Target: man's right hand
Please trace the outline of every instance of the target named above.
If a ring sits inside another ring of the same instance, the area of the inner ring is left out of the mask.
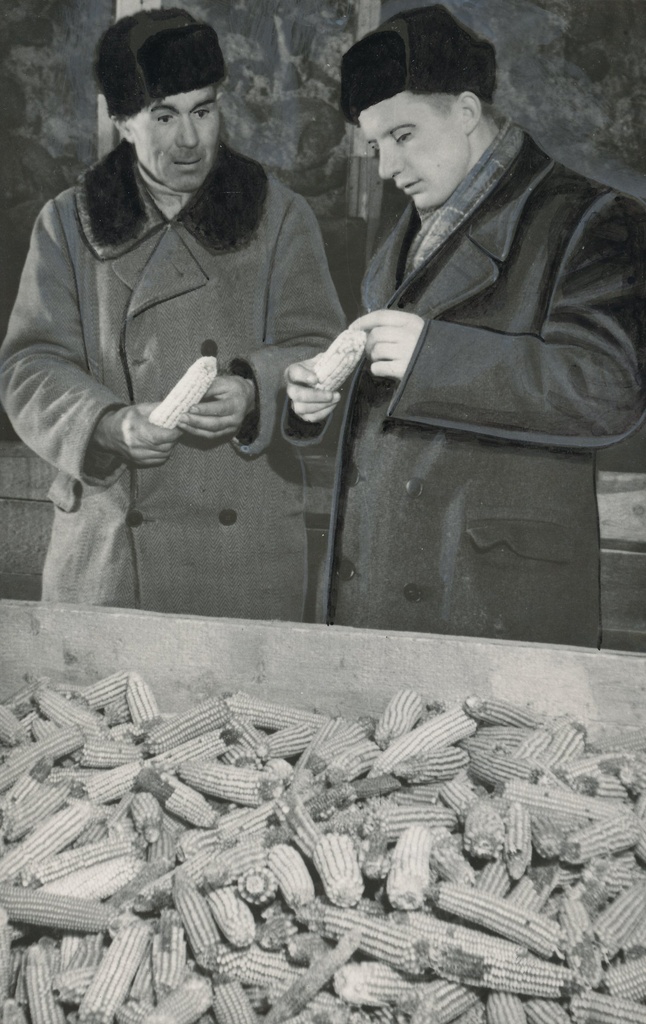
[[[308,422],[318,422],[325,419],[333,410],[340,399],[340,393],[323,390],[315,387],[318,379],[311,367],[315,360],[311,359],[290,365],[285,372],[286,389],[294,411],[299,417]]]
[[[167,461],[175,444],[181,435],[181,430],[156,426],[147,420],[156,403],[142,403],[109,411],[99,420],[92,436],[92,443],[101,449],[118,455],[127,461],[144,468],[158,466]]]

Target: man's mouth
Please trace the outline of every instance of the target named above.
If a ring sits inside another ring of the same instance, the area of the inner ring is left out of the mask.
[[[411,192],[414,189],[420,184],[419,180],[408,183],[405,185],[400,186],[401,190],[407,193]]]
[[[179,166],[194,166],[199,163],[201,158],[190,160],[175,160],[174,163]]]

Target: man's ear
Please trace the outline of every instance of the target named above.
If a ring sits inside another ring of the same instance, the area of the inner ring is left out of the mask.
[[[458,98],[463,126],[466,134],[470,135],[473,130],[481,123],[482,117],[482,105],[480,100],[473,92],[465,91]]]
[[[132,142],[132,133],[129,118],[120,118],[115,116],[111,116],[111,119],[117,130],[121,139],[124,139],[129,142]]]

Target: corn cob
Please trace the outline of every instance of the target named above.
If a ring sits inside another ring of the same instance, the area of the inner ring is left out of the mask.
[[[318,354],[312,362],[312,367],[317,377],[316,388],[329,391],[336,391],[350,375],[363,357],[367,337],[365,331],[348,328],[339,335],[324,352]]]
[[[370,775],[374,775],[390,772],[398,765],[410,758],[427,751],[449,746],[475,733],[477,727],[475,721],[464,713],[460,708],[438,715],[392,742],[373,764]]]
[[[56,853],[72,843],[93,816],[93,810],[89,804],[77,802],[49,816],[29,834],[0,859],[0,881],[18,877],[23,869],[31,862]]]
[[[51,987],[56,998],[60,1003],[79,1005],[89,986],[97,970],[97,965],[72,968],[60,972],[53,977]]]
[[[85,780],[84,787],[89,800],[98,803],[109,803],[119,800],[131,790],[134,781],[141,769],[141,760],[136,760],[99,773]]]
[[[13,930],[9,924],[7,912],[0,908],[0,1007],[8,997],[12,988],[12,959],[11,946]]]
[[[349,836],[333,833],[329,833],[320,838],[312,853],[313,863],[320,877],[328,899],[337,906],[350,907],[356,904],[363,894],[364,885],[354,845]]]
[[[550,1000],[543,1000],[531,999],[525,1002],[525,1011],[528,1024],[569,1024],[571,1019],[567,1012],[561,1005],[554,1001]]]
[[[213,989],[212,996],[213,1008],[218,1024],[256,1024],[258,1018],[246,994],[239,981],[225,981],[221,984],[216,984]]]
[[[470,803],[477,798],[478,794],[473,783],[468,777],[466,773],[461,771],[452,779],[445,782],[439,787],[438,796],[446,806],[455,812],[456,816],[463,818]]]
[[[186,821],[205,828],[212,828],[218,821],[219,815],[197,791],[167,774],[161,775],[149,768],[144,768],[139,770],[133,781],[136,790],[151,793],[161,804],[164,808]]]
[[[430,751],[407,759],[396,766],[395,771],[396,775],[410,783],[418,784],[432,782],[441,782],[452,779],[457,773],[468,765],[469,757],[468,752],[458,747],[451,746],[435,751]]]
[[[175,874],[173,892],[174,903],[179,913],[192,951],[197,963],[206,970],[213,970],[215,963],[215,953],[220,943],[220,936],[213,915],[210,911],[208,902],[191,883],[183,879],[181,875]]]
[[[53,762],[71,754],[83,745],[84,739],[82,732],[75,727],[65,728],[58,727],[49,734],[46,738],[36,742],[22,744],[12,751],[0,767],[0,793],[14,784],[19,777],[30,770],[38,762],[43,758],[50,758]]]
[[[212,913],[219,929],[231,945],[238,948],[248,946],[254,942],[256,930],[255,920],[251,911],[247,905],[231,887],[212,890],[208,890],[206,896]]]
[[[480,1003],[480,997],[475,993],[457,984],[443,980],[437,980],[423,986],[424,990],[418,1008],[411,1017],[411,1024],[446,1024],[461,1021],[463,1015],[468,1015],[473,1011],[477,1009]]]
[[[309,768],[316,774],[322,772],[335,757],[344,753],[358,743],[363,743],[367,739],[364,727],[358,722],[350,722],[340,718],[334,721],[335,729],[325,738],[319,738],[316,748],[311,754],[309,760]]]
[[[181,416],[188,412],[191,407],[202,399],[215,378],[217,374],[217,360],[211,356],[202,356],[191,365],[162,402],[153,409],[148,418],[152,424],[169,429],[175,428]]]
[[[156,997],[158,1001],[174,989],[178,987],[182,980],[186,966],[186,945],[181,917],[175,909],[163,909],[160,914],[159,929],[153,936],[152,947],[152,965],[153,983]]]
[[[430,865],[437,873],[441,879],[469,886],[475,885],[475,872],[473,868],[463,855],[460,848],[461,844],[459,837],[451,835],[445,827],[438,827],[431,830],[432,841],[430,853]]]
[[[2,1018],[3,1024],[28,1024],[27,1018],[25,1012],[22,1007],[17,1003],[15,999],[7,999],[1,1007]]]
[[[0,744],[6,745],[12,747],[27,741],[27,733],[24,726],[9,707],[5,705],[0,705]]]
[[[475,884],[476,888],[481,891],[495,896],[504,897],[508,894],[511,887],[511,877],[505,863],[501,860],[499,861],[488,861],[476,877]]]
[[[369,801],[367,818],[365,828],[367,833],[378,828],[385,831],[391,841],[396,840],[405,829],[414,824],[424,824],[432,828],[454,828],[457,823],[457,818],[454,812],[449,809],[439,805],[431,806],[425,804],[411,805],[398,805],[394,801]]]
[[[392,855],[392,861],[386,884],[389,901],[393,907],[400,909],[413,909],[421,907],[430,886],[431,878],[429,858],[433,844],[433,835],[430,829],[422,825],[413,825],[404,831],[398,839]]]
[[[595,857],[617,853],[635,846],[639,837],[639,830],[634,817],[623,814],[615,817],[605,819],[577,832],[570,834],[564,841],[560,855],[565,862],[575,864],[585,863]]]
[[[212,888],[222,887],[234,883],[249,872],[261,870],[267,865],[267,850],[265,844],[265,837],[258,832],[240,836],[238,842],[204,859],[201,865],[197,857],[185,862],[182,870],[201,884],[205,884]]]
[[[294,914],[290,911],[285,911],[279,902],[274,902],[260,915],[265,919],[263,924],[259,926],[256,937],[256,941],[261,948],[268,950],[277,951],[281,949],[287,949],[289,941],[298,933],[298,927]],[[290,952],[289,953],[290,961],[297,962]],[[325,949],[325,945],[321,939],[320,941]],[[324,950],[319,949],[319,953]],[[300,962],[310,962],[301,960]]]
[[[388,840],[387,833],[375,828],[362,842],[359,852],[359,861],[362,873],[367,879],[381,879],[387,876],[391,867],[391,856],[388,850]]]
[[[334,988],[338,995],[347,1003],[365,1006],[385,1006],[399,1003],[407,998],[411,999],[419,990],[420,983],[406,978],[387,964],[369,961],[349,963],[339,969],[334,975]]]
[[[307,811],[315,821],[327,818],[338,809],[346,807],[357,800],[355,788],[347,782],[319,790],[307,801]]]
[[[287,953],[289,960],[296,964],[309,966],[317,958],[327,951],[329,947],[325,940],[318,934],[311,932],[296,932],[288,938],[286,945]]]
[[[302,753],[313,738],[316,728],[313,724],[304,722],[283,728],[267,736],[266,740],[269,756],[273,758],[278,757],[288,758]]]
[[[272,999],[290,986],[293,981],[304,973],[302,969],[289,963],[283,951],[276,952],[266,951],[254,944],[243,950],[236,950],[222,946],[217,955],[217,964],[220,975],[226,976],[231,980],[238,980],[245,986],[262,985]]]
[[[99,965],[93,979],[80,1004],[78,1018],[80,1024],[110,1024],[118,1008],[125,1000],[137,970],[149,947],[150,935],[150,927],[139,921],[126,925],[117,932]]]
[[[314,897],[314,885],[310,874],[299,852],[292,847],[284,844],[276,844],[269,850],[267,858],[268,866],[277,880],[280,891],[286,903],[292,907],[298,907],[312,901]]]
[[[646,1024],[646,1007],[627,1000],[619,999],[614,996],[607,996],[592,992],[585,992],[573,997],[570,1003],[570,1011],[572,1019],[576,1024]]]
[[[230,801],[247,806],[257,806],[262,803],[280,796],[283,790],[283,785],[280,779],[272,773],[262,772],[252,769],[220,764],[214,762],[188,761],[180,764],[177,769],[181,778],[199,791],[226,801]]]
[[[111,739],[104,740],[88,740],[82,749],[79,764],[84,767],[107,769],[127,764],[141,759],[141,751],[132,743],[118,743]]]
[[[242,899],[252,905],[263,905],[270,902],[275,897],[278,885],[275,875],[266,867],[253,869],[238,877],[237,890]]]
[[[646,954],[642,954],[634,959],[630,959],[625,962],[609,966],[604,974],[604,983],[609,993],[617,998],[639,1002],[646,1000]]]
[[[354,908],[341,908],[320,903],[315,900],[296,909],[297,919],[325,937],[338,939],[349,931],[358,930],[360,934],[360,948],[362,952],[403,972],[413,975],[422,974],[425,968],[424,951],[419,949],[419,937],[412,928],[394,923],[390,918],[384,919],[374,915],[368,915]]]
[[[15,841],[25,836],[31,829],[64,806],[72,790],[72,780],[67,780],[59,784],[53,785],[47,783],[39,784],[37,789],[31,791],[29,795],[6,809],[4,815],[4,838],[9,841]]]
[[[572,819],[589,820],[599,820],[617,815],[616,801],[590,798],[546,785],[529,783],[518,778],[505,782],[502,796],[509,801],[517,801],[526,806],[532,816],[536,815],[547,816],[559,822],[564,820],[566,824],[571,824]]]
[[[4,908],[10,921],[47,928],[66,929],[71,931],[94,932],[107,930],[115,913],[112,909],[94,901],[70,896],[60,896],[38,890],[28,890],[1,883],[0,888],[0,907]]]
[[[134,1001],[130,998],[118,1008],[115,1018],[118,1024],[143,1024],[146,1016],[152,1007],[152,1004],[146,1004]]]
[[[562,901],[559,918],[562,929],[567,964],[586,987],[596,988],[601,983],[603,972],[601,953],[597,945],[587,909],[580,898],[576,898],[576,894],[570,893]]]
[[[129,992],[128,999],[145,1005],[147,1008],[155,1004],[155,997],[153,977],[152,950],[152,936],[151,934],[149,942],[137,969]]]
[[[227,744],[222,738],[223,729],[214,729],[177,745],[162,753],[150,757],[147,761],[147,765],[154,767],[159,770],[174,770],[181,762],[195,760],[214,761],[222,755],[227,749]]]
[[[129,677],[131,673],[127,671],[117,671],[109,676],[84,686],[82,691],[84,700],[92,710],[104,709],[109,703],[125,694]]]
[[[527,1020],[521,1000],[515,994],[499,992],[490,992],[487,998],[487,1024],[527,1024]]]
[[[432,896],[434,904],[440,909],[448,913],[456,915],[515,941],[542,956],[551,957],[555,953],[559,954],[560,936],[558,926],[544,916],[518,910],[507,901],[489,895],[470,887],[447,882],[443,882],[434,889]]]
[[[593,922],[595,932],[602,944],[607,957],[611,958],[630,941],[631,936],[643,920],[646,913],[646,882],[640,881],[620,894]]]
[[[61,895],[72,895],[92,900],[102,900],[113,895],[123,886],[129,883],[137,875],[141,868],[141,860],[131,854],[117,857],[78,870],[43,885],[41,891]]]
[[[327,781],[332,785],[351,781],[366,773],[375,762],[380,750],[371,740],[364,739],[348,747],[344,752],[338,754],[329,761],[326,770]]]
[[[330,950],[309,967],[273,1004],[265,1019],[267,1024],[281,1024],[301,1011],[307,1004],[330,980],[335,974],[352,956],[359,946],[360,933],[353,931],[346,934],[340,939],[335,949]]]
[[[229,722],[230,712],[224,701],[217,697],[210,697],[200,702],[190,710],[156,724],[149,730],[145,744],[147,751],[152,754],[158,754],[168,751],[182,743],[208,732],[224,727]]]
[[[413,729],[421,717],[424,710],[424,705],[421,697],[415,690],[403,688],[395,693],[380,716],[375,729],[375,741],[380,748],[384,749],[395,739]]]
[[[543,723],[543,717],[528,708],[522,708],[511,702],[501,699],[470,696],[465,699],[463,706],[466,713],[481,722],[497,725],[507,725],[532,729],[538,729]]]
[[[65,934],[61,939],[60,958],[60,971],[85,967],[96,967],[102,957],[104,949],[102,933],[91,935]]]
[[[472,802],[469,806],[464,817],[463,844],[465,851],[474,857],[480,859],[497,859],[502,852],[505,838],[505,822],[492,800],[479,799]]]
[[[151,688],[138,672],[131,672],[128,676],[125,691],[125,696],[132,721],[137,726],[144,724],[147,725],[156,721],[161,717],[155,696]]]
[[[521,879],[531,862],[532,854],[531,818],[528,809],[517,801],[512,801],[509,805],[505,822],[504,855],[508,873],[513,880]]]
[[[105,725],[97,714],[74,701],[66,698],[52,689],[42,687],[37,690],[33,698],[40,712],[48,719],[61,727],[78,727],[85,735],[98,737],[105,734],[106,730]]]
[[[289,707],[240,691],[225,696],[225,702],[231,713],[237,716],[248,719],[254,726],[271,731],[276,731],[291,726],[306,724],[311,725],[314,729],[318,729],[329,720],[325,716],[289,705]]]
[[[65,1015],[63,1009],[55,1000],[51,986],[52,979],[49,965],[42,949],[37,946],[32,946],[27,950],[25,972],[25,980],[28,998],[29,1012],[32,1024],[65,1024]]]
[[[162,829],[162,808],[154,795],[145,791],[135,792],[130,802],[129,809],[136,829],[143,837],[146,843],[153,843],[159,839]]]
[[[507,898],[508,902],[518,908],[527,909],[536,913],[539,913],[543,907],[550,893],[539,892],[532,880],[528,875],[524,875],[516,884],[510,893]]]
[[[117,727],[131,722],[130,711],[125,693],[116,698],[104,707],[103,712],[105,723],[110,727]]]
[[[219,841],[223,844],[233,839],[237,839],[241,833],[249,834],[262,831],[267,827],[268,820],[277,814],[278,806],[275,801],[271,800],[254,808],[242,808],[231,811],[221,817],[217,823],[217,834]]]
[[[57,731],[60,727],[52,720],[36,717],[31,724],[31,734],[36,743],[57,734]]]

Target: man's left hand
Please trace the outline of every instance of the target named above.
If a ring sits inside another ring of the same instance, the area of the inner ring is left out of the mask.
[[[254,408],[256,403],[255,386],[253,380],[234,375],[216,377],[200,403],[194,406],[179,419],[178,426],[182,431],[200,437],[211,439],[235,436],[246,417]]]
[[[352,329],[367,331],[366,354],[371,364],[371,371],[374,376],[393,378],[401,380],[407,369],[424,326],[424,320],[416,314],[390,309],[380,309],[364,315],[351,324]]]

